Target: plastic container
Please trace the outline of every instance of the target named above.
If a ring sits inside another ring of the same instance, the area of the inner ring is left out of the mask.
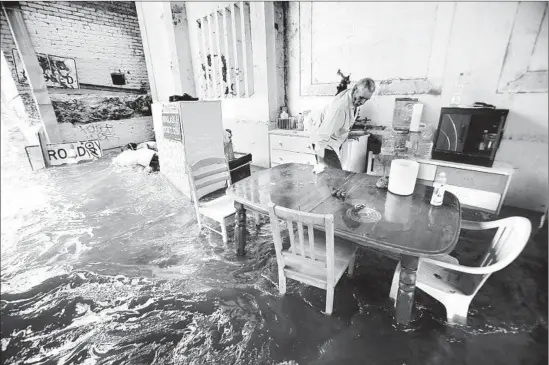
[[[381,154],[394,154],[395,152],[396,137],[395,132],[391,127],[385,129],[382,135],[381,140],[382,138],[381,149]]]
[[[434,206],[438,206],[442,205],[447,181],[446,175],[443,171],[437,175],[437,176],[433,184],[433,194],[431,198],[430,204]]]
[[[283,129],[292,129],[291,126],[291,122],[287,109],[287,107],[281,107],[281,112],[278,119],[278,128]]]
[[[410,132],[408,136],[408,139],[406,143],[406,147],[408,148],[408,152],[414,155],[416,155],[419,142],[421,138],[421,134],[418,130],[417,132]]]
[[[430,159],[433,146],[432,137],[433,139],[433,134],[430,130],[426,129],[421,132],[421,137],[417,144],[414,155],[415,157],[423,159]]]

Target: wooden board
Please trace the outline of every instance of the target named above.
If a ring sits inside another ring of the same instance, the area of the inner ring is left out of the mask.
[[[272,150],[283,150],[295,152],[299,153],[303,153],[314,154],[314,151],[310,143],[308,138],[299,136],[289,136],[285,135],[271,134],[270,137],[270,145]]]

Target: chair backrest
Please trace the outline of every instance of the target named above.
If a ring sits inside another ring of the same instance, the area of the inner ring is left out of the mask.
[[[334,253],[334,218],[332,214],[323,215],[304,212],[273,205],[273,203],[269,203],[268,207],[273,236],[277,260],[279,267],[285,267],[287,258],[294,262],[298,262],[302,265],[311,266],[317,269],[326,270],[327,282],[332,284],[334,281],[335,260]],[[326,258],[319,257],[315,249],[314,226],[324,227],[326,239]],[[282,251],[282,238],[280,228],[279,219],[286,221],[291,245],[289,251]],[[294,222],[296,223],[297,229],[297,240],[294,233]],[[307,230],[308,242],[305,242],[305,230]]]
[[[500,270],[507,266],[517,258],[527,244],[531,231],[531,223],[528,219],[521,217],[510,217],[495,221],[483,223],[483,228],[488,229],[497,228],[497,231],[492,240],[490,248],[484,256],[480,266],[488,269],[492,272]]]
[[[230,174],[227,161],[223,158],[212,157],[200,160],[188,167],[189,180],[191,187],[191,192],[196,205],[200,198],[210,193],[230,184]]]
[[[493,221],[479,223],[479,228],[483,230],[493,229],[498,228],[491,242],[490,247],[480,262],[480,270],[475,271],[482,276],[476,276],[471,283],[473,292],[476,293],[492,273],[496,272],[503,269],[514,261],[524,249],[529,239],[531,231],[531,222],[527,219],[523,217],[511,217]]]

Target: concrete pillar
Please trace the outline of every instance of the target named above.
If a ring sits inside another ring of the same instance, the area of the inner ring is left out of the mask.
[[[3,51],[0,51],[1,55],[1,63],[0,67],[1,75],[1,83],[0,87],[2,96],[2,114],[5,114],[16,123],[30,145],[35,145],[39,143],[36,136],[36,128],[31,127],[29,117],[27,113],[23,102],[20,96],[13,78],[8,64]]]
[[[47,89],[46,83],[29,35],[27,28],[20,10],[12,7],[2,7],[4,11],[17,48],[19,52],[35,102],[47,136],[48,142],[53,143],[57,143],[62,142],[62,137],[57,120]]]
[[[171,2],[171,6],[174,31],[174,37],[181,81],[182,92],[187,93],[193,96],[196,96],[196,91],[193,70],[192,59],[189,35],[189,29],[186,11],[186,6],[184,2]]]
[[[188,38],[188,31],[183,3],[174,3],[174,8],[178,12],[173,15],[171,2],[135,2],[136,6],[149,78],[153,97],[153,101],[168,101],[170,95],[187,93],[196,96]],[[183,18],[185,19],[185,23],[177,22]]]
[[[279,85],[277,78],[277,73],[276,36],[277,32],[275,28],[275,16],[274,1],[267,1],[256,4],[261,5],[258,10],[262,10],[259,15],[262,29],[262,32],[265,36],[265,41],[262,45],[266,48],[259,53],[265,58],[261,62],[265,62],[266,72],[266,85],[269,115],[269,120],[276,120],[279,109],[280,108],[278,94],[284,92],[284,90],[279,90],[280,86],[284,87],[284,85]],[[261,13],[265,19],[261,19]]]

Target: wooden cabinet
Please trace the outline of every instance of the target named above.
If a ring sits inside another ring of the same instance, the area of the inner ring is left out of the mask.
[[[304,131],[274,129],[270,131],[270,135],[269,139],[270,145],[270,159],[271,167],[278,165],[292,162],[297,163],[309,164],[314,165],[316,162],[316,158],[313,150],[307,135]]]
[[[418,179],[419,184],[432,185],[435,178],[439,173],[444,172],[447,178],[447,190],[451,192],[457,196],[462,206],[498,214],[504,201],[514,170],[510,165],[503,163],[495,162],[493,167],[486,167],[436,160],[428,160],[416,159],[420,164],[420,169]]]

